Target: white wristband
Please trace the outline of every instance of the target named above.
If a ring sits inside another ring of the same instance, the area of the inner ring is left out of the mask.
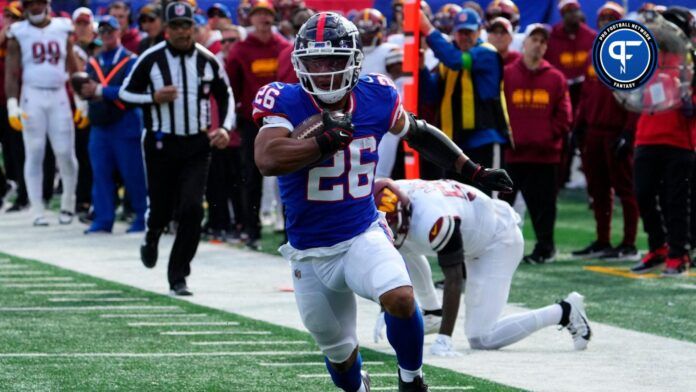
[[[18,100],[14,97],[11,97],[7,99],[7,106],[8,114],[12,115],[16,115],[16,114],[19,110]]]
[[[103,91],[103,87],[101,84],[97,84],[96,90],[95,91],[94,96],[98,98],[102,97]]]

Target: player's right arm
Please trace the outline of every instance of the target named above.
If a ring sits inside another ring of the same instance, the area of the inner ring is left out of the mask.
[[[255,140],[254,153],[255,162],[261,173],[265,176],[275,176],[289,174],[318,161],[321,157],[344,148],[352,139],[352,129],[348,129],[341,121],[334,121],[326,110],[324,114],[324,133],[312,138],[301,140],[289,137],[294,127],[284,114],[285,106],[282,102],[281,93],[282,86],[267,85],[260,89],[254,101],[254,117],[261,127]]]
[[[18,41],[12,37],[8,37],[5,71],[5,91],[7,98],[7,102],[8,118],[10,126],[17,131],[21,131],[23,127],[21,120],[22,114],[18,101],[19,93],[19,81],[21,77],[21,50]]]

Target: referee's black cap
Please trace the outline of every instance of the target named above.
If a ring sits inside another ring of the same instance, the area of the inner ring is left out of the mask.
[[[173,2],[167,5],[165,12],[165,22],[168,23],[179,20],[184,21],[194,22],[193,15],[194,17],[194,10],[188,3],[182,2]]]

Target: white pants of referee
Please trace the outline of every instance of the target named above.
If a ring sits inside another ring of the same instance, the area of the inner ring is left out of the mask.
[[[66,90],[63,86],[55,89],[47,89],[23,86],[21,101],[21,106],[26,116],[23,120],[23,140],[25,148],[25,161],[24,172],[28,196],[32,212],[35,217],[43,216],[44,210],[42,195],[43,165],[47,136],[50,141],[62,182],[63,190],[61,201],[61,210],[70,212],[74,212],[78,165],[75,153],[75,133],[71,109]]]

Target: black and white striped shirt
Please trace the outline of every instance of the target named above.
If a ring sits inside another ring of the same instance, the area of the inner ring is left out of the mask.
[[[142,53],[124,82],[119,92],[120,99],[133,104],[144,105],[145,128],[149,131],[180,135],[193,135],[209,129],[211,124],[211,114],[210,95],[214,97],[218,107],[220,126],[229,131],[236,126],[235,104],[234,99],[225,70],[217,58],[203,46],[197,43],[189,52],[182,53],[171,47],[167,42],[163,41]],[[178,93],[174,101],[160,104],[154,103],[154,95],[156,91],[167,85],[176,85]]]

